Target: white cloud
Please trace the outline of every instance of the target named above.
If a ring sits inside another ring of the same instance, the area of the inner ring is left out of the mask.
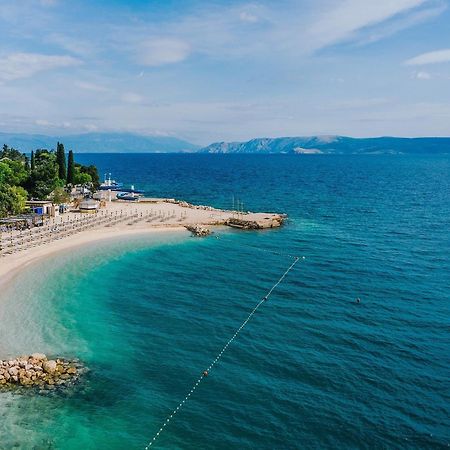
[[[89,91],[100,92],[107,92],[110,90],[104,86],[89,82],[81,81],[75,81],[75,86],[81,89]]]
[[[128,93],[124,93],[121,97],[122,101],[127,102],[125,103],[137,104],[141,103],[143,101],[143,97],[140,95],[136,93],[130,92],[126,92]]]
[[[423,80],[428,80],[432,78],[431,74],[427,72],[423,71],[420,71],[416,73],[415,72],[414,76],[416,79]]]
[[[36,119],[34,122],[36,125],[46,127],[51,126],[55,125],[51,123],[47,120],[45,119]]]
[[[83,124],[83,129],[90,132],[98,131],[99,127],[93,124],[85,124],[84,126]]]
[[[359,0],[346,0],[333,7],[328,9],[326,13],[320,16],[312,23],[308,29],[308,33],[313,49],[318,49],[347,40],[353,37],[356,32],[367,27],[373,26],[394,17],[399,14],[409,11],[425,3],[427,0],[381,0],[368,2]]]
[[[327,103],[326,105],[321,105],[316,109],[327,111],[352,110],[367,109],[372,109],[392,103],[389,99],[380,97],[381,98],[358,98],[346,100]]]
[[[74,66],[82,63],[78,60],[70,56],[60,55],[48,55],[33,53],[14,53],[1,58],[0,59],[0,66],[2,69],[0,72],[0,81],[9,81],[17,79],[30,77],[39,72],[58,68]]]
[[[394,18],[387,23],[381,25],[381,26],[369,31],[366,35],[360,38],[358,44],[361,45],[369,44],[389,37],[399,32],[430,20],[442,14],[447,8],[447,4],[438,4],[412,11],[405,16],[403,15]]]
[[[423,65],[441,63],[450,62],[450,49],[443,49],[424,53],[410,59],[405,62],[406,65]]]
[[[52,33],[44,35],[44,40],[50,44],[54,44],[64,50],[76,55],[81,56],[91,56],[98,51],[97,42],[88,41],[87,39],[77,36],[73,37],[66,33]]]
[[[258,21],[258,17],[255,15],[247,11],[242,11],[239,15],[239,19],[244,22],[253,23],[259,22]]]
[[[189,55],[191,51],[190,45],[186,42],[184,40],[172,38],[152,38],[141,44],[138,59],[139,63],[146,66],[160,66],[180,62],[186,59]]]

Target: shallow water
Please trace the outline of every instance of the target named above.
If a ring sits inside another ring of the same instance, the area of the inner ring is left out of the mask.
[[[290,219],[283,229],[260,232],[217,231],[218,238],[195,239],[183,232],[104,243],[54,257],[26,270],[0,301],[0,350],[11,355],[34,351],[81,358],[92,370],[81,387],[58,397],[0,394],[0,448],[114,449],[143,448],[258,301],[291,263],[289,258],[260,250],[285,251],[306,257],[263,306],[158,440],[158,448],[446,448],[450,442],[450,340],[448,288],[450,284],[450,157],[337,157],[174,155],[83,155],[83,162],[93,162],[125,182],[133,182],[155,196],[176,196],[200,203],[229,208],[233,192],[251,209],[287,211]],[[363,303],[355,305],[354,298],[361,297]]]

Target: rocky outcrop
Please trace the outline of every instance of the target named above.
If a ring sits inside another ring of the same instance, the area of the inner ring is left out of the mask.
[[[256,220],[246,220],[242,218],[230,218],[226,223],[226,225],[236,228],[247,230],[252,230],[272,228],[280,227],[284,221],[284,217],[281,215],[276,215],[267,217]]]
[[[51,389],[57,386],[65,386],[74,384],[86,370],[77,360],[69,360],[60,358],[54,359],[48,359],[46,355],[39,353],[34,353],[31,355],[26,355],[10,360],[0,360],[0,388],[29,387],[37,387],[41,389]]]
[[[187,224],[186,229],[192,232],[194,236],[201,237],[207,236],[207,235],[211,234],[211,232],[208,228],[200,226],[201,225],[188,225]]]

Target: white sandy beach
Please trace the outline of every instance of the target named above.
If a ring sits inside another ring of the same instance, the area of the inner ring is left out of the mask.
[[[205,207],[195,207],[162,201],[156,203],[138,202],[134,203],[116,202],[111,202],[97,214],[91,214],[69,213],[49,220],[48,225],[62,227],[74,222],[82,220],[93,222],[97,218],[105,218],[104,223],[97,225],[93,223],[92,226],[88,224],[84,230],[53,240],[51,234],[42,232],[47,239],[46,242],[4,255],[0,260],[0,288],[10,281],[26,266],[56,253],[101,240],[118,239],[128,236],[169,231],[186,231],[185,226],[197,224],[207,226],[222,225],[228,218],[235,217],[237,213]],[[269,220],[278,215],[262,213],[245,214],[246,220]],[[8,236],[18,237],[19,233],[15,232],[3,236],[7,243]],[[114,223],[116,217],[125,217],[118,223]],[[42,239],[39,233],[32,239]]]

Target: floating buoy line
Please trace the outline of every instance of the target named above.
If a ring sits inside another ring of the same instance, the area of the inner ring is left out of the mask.
[[[234,341],[242,330],[261,306],[261,305],[267,301],[274,291],[283,281],[288,274],[295,266],[300,259],[299,257],[263,249],[251,247],[256,250],[260,250],[293,258],[293,262],[291,264],[280,277],[271,287],[263,298],[259,301],[246,318],[220,351],[215,358],[207,368],[201,372],[201,374],[185,397],[167,417],[159,429],[145,448],[147,450],[155,443],[168,424],[190,398],[202,381],[209,375],[211,371],[218,362],[231,343]],[[304,255],[301,259],[304,260]]]

